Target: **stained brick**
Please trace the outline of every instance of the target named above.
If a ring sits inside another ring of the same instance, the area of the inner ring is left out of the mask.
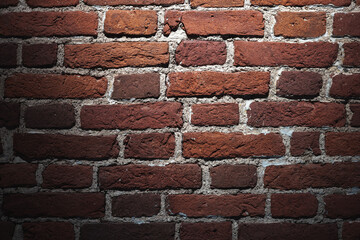
[[[29,67],[51,67],[56,65],[57,61],[57,48],[58,50],[57,44],[33,44],[29,45],[23,45],[22,54],[22,61],[24,66]]]
[[[211,185],[212,188],[248,188],[255,187],[257,182],[257,168],[252,165],[220,165],[210,169]]]
[[[357,27],[360,22],[360,12],[356,12],[352,13],[336,13],[334,16],[333,31],[333,35],[336,36],[347,36],[360,37],[360,29]]]
[[[291,145],[290,151],[292,156],[300,156],[306,154],[310,152],[315,155],[320,155],[321,151],[319,147],[319,141],[320,133],[318,132],[296,132],[292,134],[291,141],[290,145]]]

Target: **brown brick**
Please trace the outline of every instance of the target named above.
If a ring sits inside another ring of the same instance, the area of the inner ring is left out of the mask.
[[[42,240],[46,239],[59,240],[65,240],[63,239],[74,240],[75,238],[74,227],[71,223],[67,222],[32,222],[28,223],[23,223],[24,240]]]
[[[70,104],[59,104],[41,105],[33,106],[26,108],[24,117],[26,126],[28,128],[72,128],[75,124],[75,116],[74,107]]]
[[[232,238],[232,226],[231,222],[209,222],[203,223],[199,222],[201,223],[182,223],[180,229],[180,236],[181,240],[197,240],[201,239],[222,240],[231,240]]]
[[[27,4],[31,7],[57,7],[70,6],[74,6],[78,4],[79,2],[79,0],[26,0]]]
[[[315,196],[311,194],[307,193],[297,193],[299,194],[293,193],[295,194],[271,194],[271,211],[272,217],[279,218],[298,218],[311,217],[316,216],[318,207],[318,202]]]
[[[179,45],[176,50],[175,57],[177,64],[184,66],[193,66],[214,65],[221,65],[225,63],[227,54],[226,45],[224,42],[214,41],[187,40],[186,40],[183,40]]]
[[[191,0],[190,5],[191,3],[191,7],[231,7],[240,7],[244,6],[244,0],[221,0],[223,1],[215,0]]]
[[[117,68],[129,66],[134,67],[157,66],[166,66],[169,61],[168,43],[162,42],[115,42],[113,43],[97,43],[91,44],[69,45],[65,45],[65,57],[64,62],[65,66],[73,68]]]
[[[183,154],[185,158],[197,158],[214,159],[259,156],[281,156],[285,154],[285,149],[280,135],[272,133],[266,135],[262,134],[256,135],[245,135],[242,133],[231,133],[209,132],[194,132],[190,133],[184,133],[183,138]]]
[[[354,127],[360,127],[360,104],[352,104],[351,103],[350,108],[353,114],[351,120],[351,126]]]
[[[14,134],[14,151],[16,155],[28,160],[37,160],[50,158],[51,159],[55,158],[64,159],[83,159],[96,160],[112,158],[117,158],[119,151],[119,147],[115,135],[109,136],[79,136],[71,135],[49,134]]]
[[[251,0],[251,4],[253,5],[266,6],[280,5],[289,6],[297,6],[316,5],[329,5],[331,4],[335,6],[349,6],[351,2],[351,0]]]
[[[352,13],[336,13],[334,16],[333,31],[333,35],[336,36],[347,36],[360,37],[360,29],[357,27],[360,23],[360,12],[356,12]]]
[[[76,217],[83,218],[100,218],[104,216],[104,212],[105,198],[103,193],[33,193],[31,194],[8,194],[4,196],[3,210],[6,216],[15,217],[55,217],[72,218]]]
[[[57,48],[58,50],[57,44],[33,44],[29,45],[23,45],[22,54],[22,61],[24,66],[29,67],[51,67],[56,65],[57,61]]]
[[[219,196],[215,195],[203,195],[188,194],[184,195],[169,195],[167,201],[167,210],[170,215],[184,215],[188,217],[203,217],[210,216],[235,217],[258,216],[264,216],[265,210],[265,195],[246,194],[230,195],[223,195]]]
[[[321,151],[319,147],[319,141],[320,133],[318,132],[296,132],[292,134],[291,141],[291,147],[290,149],[291,155],[296,156],[300,156],[309,153],[309,152],[315,155],[320,155]]]
[[[120,75],[115,78],[113,89],[112,98],[115,99],[120,99],[143,98],[158,98],[160,95],[160,75],[157,73],[147,73],[143,74]]]
[[[20,112],[20,104],[18,103],[8,102],[0,101],[0,127],[5,127],[9,129],[11,129],[15,128],[19,126]]]
[[[14,6],[18,4],[19,0],[2,0],[0,3],[0,7],[3,7]]]
[[[349,99],[350,98],[360,98],[360,74],[356,74],[348,75],[341,74],[334,77],[333,78],[332,85],[330,90],[330,94],[332,97],[339,98]]]
[[[112,215],[118,217],[139,217],[146,216],[150,217],[156,215],[160,212],[161,204],[161,196],[157,194],[134,194],[132,195],[122,195],[112,198]]]
[[[342,239],[345,240],[356,240],[360,239],[360,222],[356,222],[348,223],[350,222],[345,222],[343,225]]]
[[[17,187],[32,187],[37,185],[36,178],[36,173],[38,166],[35,164],[29,164],[23,163],[25,164],[0,164],[0,187],[2,188]]]
[[[325,34],[326,30],[326,12],[278,12],[276,16],[276,23],[274,29],[274,33],[276,36],[280,36],[294,38],[298,37],[299,38],[304,38],[313,37],[311,38],[319,37]]]
[[[348,163],[320,164],[305,164],[278,166],[270,166],[266,168],[264,179],[264,183],[265,187],[285,190],[294,189],[318,188],[339,187],[345,188],[358,186],[360,183],[360,176],[357,174],[360,170],[360,164],[347,162]]]
[[[15,224],[11,222],[0,221],[0,238],[3,240],[12,240],[13,238],[15,228]],[[1,3],[0,5],[1,7]]]
[[[313,72],[297,71],[283,71],[277,83],[277,95],[284,97],[291,98],[313,98],[319,96],[323,81],[321,74]]]
[[[0,66],[1,68],[10,67],[16,67],[17,65],[17,51],[18,45],[13,43],[4,43],[0,44]]]
[[[141,134],[133,134],[127,135],[124,141],[125,149],[125,158],[131,158],[152,159],[167,159],[174,156],[175,148],[175,138],[174,134],[170,133],[145,133]]]
[[[84,0],[85,3],[89,5],[108,5],[112,6],[121,5],[132,5],[136,6],[147,5],[162,5],[167,6],[175,4],[180,4],[184,3],[184,0]]]
[[[105,94],[107,87],[107,78],[95,78],[90,76],[70,75],[40,74],[15,74],[5,80],[5,97],[12,98],[36,98],[40,99],[47,98],[97,98],[101,97]]]
[[[348,66],[360,67],[360,43],[356,42],[352,42],[354,43],[344,43],[343,48],[344,48],[345,56],[343,61],[343,65]]]
[[[176,127],[180,127],[182,124],[182,107],[181,103],[175,102],[158,102],[154,103],[148,103],[124,105],[104,105],[84,106],[81,111],[81,126],[85,129],[142,129],[153,128]]]
[[[173,240],[175,232],[175,223],[148,223],[144,224],[124,223],[93,223],[91,224],[84,224],[81,228],[80,236],[80,240],[100,240],[98,239],[115,240],[123,239],[130,240],[137,240],[141,239],[152,240]]]
[[[218,103],[214,104],[194,104],[192,107],[191,123],[195,125],[205,126],[208,125],[222,126],[231,125],[235,125],[239,124],[239,108],[238,104],[234,103]]]
[[[139,189],[143,190],[148,189],[171,189],[188,188],[195,189],[201,187],[201,168],[195,164],[185,164],[179,165],[173,164],[162,167],[160,166],[150,166],[129,164],[131,165],[117,166],[101,167],[99,171],[99,180],[101,189],[124,189],[122,190]]]
[[[250,105],[250,110],[247,111],[248,119],[248,125],[256,127],[273,126],[271,127],[290,126],[302,126],[315,127],[328,126],[339,127],[344,126],[346,121],[345,116],[345,108],[343,104],[333,103],[323,103],[317,102],[313,103],[309,102],[255,102]]]
[[[351,156],[360,155],[360,144],[356,144],[356,143],[360,143],[360,132],[330,132],[326,134],[325,140],[325,144],[326,154],[330,156]]]
[[[211,183],[211,188],[251,188],[256,186],[257,180],[257,170],[256,166],[250,165],[220,165],[210,169]]]
[[[278,66],[301,67],[328,67],[332,66],[337,57],[338,51],[338,45],[333,43],[323,42],[293,43],[267,42],[255,42],[235,41],[234,43],[235,49],[234,64],[238,66]]]
[[[0,36],[11,37],[43,37],[56,36],[63,37],[67,36],[88,35],[94,36],[97,35],[98,15],[94,12],[68,11],[70,12],[16,12],[1,14],[0,17]]]
[[[334,195],[329,195],[325,197],[324,197],[326,216],[330,218],[356,218],[360,217],[360,194],[352,195],[348,195],[332,194]]]
[[[72,165],[64,165],[52,164],[45,168],[42,174],[43,179],[42,188],[60,188],[64,189],[71,188],[84,188],[92,186],[93,171],[91,166],[76,165],[70,166]]]
[[[220,96],[224,95],[239,96],[247,98],[252,96],[263,97],[268,96],[270,78],[270,74],[266,72],[240,72],[234,73],[212,72],[177,72],[169,74],[170,83],[167,92],[167,96],[172,97],[191,97],[214,96]]]

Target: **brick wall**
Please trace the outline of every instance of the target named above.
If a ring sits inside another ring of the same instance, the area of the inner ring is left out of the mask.
[[[136,240],[140,239],[185,240],[199,239],[228,240],[293,239],[355,240],[360,238],[360,3],[352,0],[63,0],[3,0],[0,4],[0,163],[1,210],[0,239],[117,239]]]

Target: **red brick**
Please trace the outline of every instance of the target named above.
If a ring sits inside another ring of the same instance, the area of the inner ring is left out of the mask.
[[[57,61],[57,44],[34,44],[30,45],[23,45],[22,54],[22,61],[24,66],[29,67],[51,67],[56,65]]]
[[[102,105],[84,106],[81,111],[81,126],[85,129],[142,129],[153,128],[176,127],[180,127],[182,124],[182,107],[181,103],[175,102],[158,102],[154,103],[131,104],[127,105]]]
[[[54,159],[52,158],[67,159],[81,159],[98,160],[112,158],[116,158],[119,153],[119,147],[115,135],[109,136],[81,136],[71,135],[49,134],[14,134],[14,141],[13,145],[15,154],[27,160]]]
[[[82,188],[91,187],[92,183],[93,174],[91,166],[75,165],[74,166],[68,165],[64,165],[52,164],[45,168],[42,174],[43,179],[42,188],[60,188],[64,189],[71,188]]]
[[[154,35],[157,30],[157,12],[152,10],[110,10],[106,12],[106,17],[104,25],[104,30],[105,34],[114,35],[126,35],[143,36],[147,36]]]
[[[330,132],[326,134],[325,143],[326,154],[330,156],[349,156],[360,155],[360,144],[356,144],[356,143],[360,143],[360,132]]]
[[[351,126],[354,127],[360,127],[360,104],[352,104],[351,103],[350,108],[353,114],[351,120]]]
[[[0,7],[3,7],[14,6],[18,4],[19,0],[2,0],[0,3]]]
[[[173,240],[175,232],[175,223],[163,223],[148,223],[144,224],[124,223],[100,223],[84,224],[81,228],[80,236],[80,240],[97,240],[101,239],[112,240],[124,239],[129,240],[137,240],[141,239],[148,240]]]
[[[343,65],[348,66],[360,67],[360,43],[356,42],[352,42],[354,43],[344,43],[343,48],[344,46],[344,50],[345,56],[343,61]]]
[[[139,189],[143,190],[148,189],[169,189],[188,188],[195,189],[201,187],[201,168],[195,164],[186,164],[178,165],[174,164],[165,166],[150,166],[129,164],[131,165],[117,166],[101,167],[99,171],[99,180],[101,189],[121,189],[126,190],[135,189]]]
[[[255,102],[250,105],[250,110],[247,111],[248,119],[248,125],[256,127],[273,126],[271,127],[290,126],[300,126],[317,127],[326,126],[339,127],[344,126],[346,121],[345,116],[345,108],[343,104],[333,103],[323,103],[317,102],[313,103],[309,102]]]
[[[1,14],[0,17],[0,36],[11,37],[42,37],[57,36],[62,37],[69,36],[86,35],[95,36],[97,35],[98,15],[94,12],[68,11],[70,12],[16,12]]]
[[[15,224],[11,222],[0,221],[0,238],[3,240],[12,240],[13,238],[15,228]],[[1,7],[1,3],[0,5]]]
[[[0,67],[4,68],[7,67],[16,67],[17,65],[17,48],[18,48],[17,44],[11,43],[4,43],[0,44],[0,57],[1,55],[0,62]]]
[[[5,97],[12,98],[36,98],[40,99],[47,98],[97,98],[101,97],[105,94],[107,87],[107,78],[95,78],[90,76],[70,75],[40,74],[16,74],[6,79],[5,84]]]
[[[205,126],[208,125],[222,126],[231,125],[235,125],[239,124],[239,108],[238,104],[234,103],[219,103],[215,104],[194,104],[192,107],[191,123],[195,125]]]
[[[26,108],[24,117],[26,126],[28,128],[72,128],[75,124],[75,116],[74,107],[70,104],[59,104],[41,105],[33,106]]]
[[[46,239],[59,240],[67,239],[72,240],[75,240],[74,227],[71,223],[67,222],[33,222],[29,223],[23,223],[24,240],[42,240]]]
[[[156,215],[160,212],[161,204],[161,196],[157,194],[135,194],[133,195],[122,195],[112,198],[112,215],[118,217],[139,217],[146,216],[150,217]]]
[[[285,190],[294,189],[319,188],[338,187],[346,188],[359,186],[360,182],[360,176],[357,174],[360,170],[360,164],[347,162],[348,163],[320,164],[305,164],[278,166],[270,166],[266,168],[264,179],[264,184],[266,188],[272,188]]]
[[[187,40],[186,40],[180,43],[176,50],[175,57],[177,64],[184,66],[193,66],[214,65],[221,65],[225,63],[227,54],[226,45],[224,42],[214,41]]]
[[[190,5],[191,3],[191,7],[240,7],[244,6],[244,0],[223,0],[221,1],[217,0],[191,0]]]
[[[168,43],[162,42],[115,42],[113,43],[97,43],[91,44],[69,45],[65,45],[65,57],[64,62],[65,66],[72,68],[117,68],[129,66],[134,67],[157,66],[166,66],[169,61]]]
[[[293,43],[267,42],[255,42],[235,41],[234,43],[235,49],[234,64],[238,66],[278,66],[301,67],[328,67],[332,66],[337,57],[338,51],[338,45],[333,43],[323,42]]]
[[[278,12],[276,16],[276,23],[274,28],[274,32],[275,36],[280,36],[293,38],[297,37],[300,38],[304,38],[313,37],[311,38],[319,37],[325,34],[326,30],[326,12]]]
[[[206,132],[202,133],[198,132],[194,132],[190,133],[184,133],[183,140],[183,154],[185,158],[197,158],[214,159],[259,156],[281,156],[285,154],[285,149],[280,135],[272,133],[266,135],[262,134],[256,135],[245,135],[242,133],[234,133]]]
[[[125,149],[125,158],[131,158],[152,159],[167,159],[174,156],[175,148],[175,138],[174,134],[170,133],[146,133],[142,134],[133,134],[127,135],[124,141]]]
[[[333,31],[333,35],[336,36],[347,36],[360,37],[360,29],[357,27],[360,23],[360,12],[356,12],[352,13],[336,13],[334,16]]]
[[[318,202],[315,196],[311,194],[307,193],[302,193],[296,194],[271,194],[271,211],[272,217],[277,218],[295,218],[312,217],[316,215],[318,207]]]
[[[11,129],[15,128],[19,126],[20,110],[20,104],[18,103],[8,102],[0,101],[0,127],[5,127],[9,129]]]
[[[360,217],[360,194],[352,195],[348,195],[332,194],[334,195],[329,195],[325,197],[324,197],[326,216],[330,218],[356,218]]]
[[[85,3],[89,5],[108,5],[112,6],[123,5],[132,5],[136,6],[147,5],[162,5],[167,6],[175,4],[180,4],[184,3],[184,0],[84,0]]]
[[[157,73],[147,73],[143,74],[120,75],[115,78],[113,89],[112,98],[115,99],[120,99],[143,98],[158,98],[160,95],[160,75]]]
[[[32,187],[37,185],[36,178],[36,173],[38,166],[35,164],[29,164],[23,163],[25,164],[0,164],[0,187],[2,188],[15,187]]]
[[[311,153],[315,155],[320,155],[321,151],[319,147],[319,141],[320,133],[318,132],[296,132],[292,134],[291,143],[291,147],[290,149],[291,155],[296,156],[300,156],[306,154]]]
[[[283,71],[277,83],[277,95],[284,97],[291,98],[313,98],[319,96],[323,81],[321,74],[313,72],[297,71]]]
[[[220,165],[210,169],[211,183],[211,188],[251,188],[256,186],[257,180],[257,170],[256,166],[250,165]]]
[[[169,195],[167,201],[167,211],[172,215],[185,215],[188,217],[201,217],[212,216],[235,217],[258,216],[264,216],[265,204],[265,195],[246,194],[230,195],[223,195],[219,196],[215,195],[203,195],[188,194],[184,195]]]
[[[239,240],[261,240],[265,239],[280,240],[286,239],[297,240],[311,239],[322,240],[338,240],[337,228],[337,224],[305,224],[283,223],[271,223],[267,224],[261,223],[240,223],[238,232]]]
[[[27,4],[31,7],[55,7],[70,6],[74,6],[78,4],[79,2],[79,0],[26,0]]]
[[[104,212],[105,198],[103,193],[33,193],[31,194],[8,194],[4,196],[3,208],[5,215],[12,217],[55,217],[72,218],[76,217],[83,218],[100,218],[104,216]]]
[[[181,240],[197,240],[201,239],[222,240],[231,240],[232,238],[232,226],[231,222],[211,222],[203,223],[199,222],[201,223],[182,223],[180,229],[180,236]]]
[[[240,72],[234,73],[212,72],[175,72],[169,74],[169,84],[167,92],[167,96],[172,97],[186,97],[219,96],[227,95],[244,97],[248,98],[253,96],[262,97],[266,97],[269,91],[270,74],[266,72]]]
[[[351,223],[347,222],[343,224],[343,228],[342,237],[343,240],[356,240],[360,239],[360,222],[353,222]]]
[[[341,74],[334,77],[333,78],[332,85],[330,90],[330,94],[332,97],[339,98],[346,98],[344,99],[353,98],[360,98],[360,74],[356,74],[348,75]]]
[[[251,0],[251,4],[253,5],[266,6],[280,5],[289,6],[297,6],[316,5],[331,5],[329,4],[336,6],[349,6],[351,2],[351,0]]]
[[[181,11],[173,10],[169,10],[165,12],[164,20],[165,19],[163,30],[163,34],[166,36],[170,35],[171,31],[175,31],[178,29],[179,25],[181,22],[182,14],[185,12]]]

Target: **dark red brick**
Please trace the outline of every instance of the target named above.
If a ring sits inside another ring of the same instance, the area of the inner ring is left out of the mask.
[[[353,114],[351,120],[351,126],[354,127],[360,127],[360,104],[352,104],[351,103],[350,108]]]
[[[23,226],[24,240],[43,240],[47,239],[58,240],[65,240],[63,239],[74,240],[75,238],[74,227],[71,223],[67,222],[32,222],[30,223],[25,223],[21,226]]]
[[[23,45],[22,54],[22,61],[24,66],[29,67],[51,67],[56,65],[57,59],[57,44],[34,44],[30,45]]]
[[[239,108],[238,104],[234,103],[217,103],[213,104],[194,104],[192,107],[191,123],[195,125],[205,126],[208,125],[222,126],[231,125],[235,125],[239,124]]]
[[[0,7],[3,7],[14,6],[18,4],[19,0],[2,0],[0,3]]]
[[[11,222],[0,221],[0,238],[3,240],[12,240],[13,238],[15,228],[15,224]],[[1,3],[0,5],[1,7]]]
[[[360,74],[355,74],[349,75],[339,74],[341,75],[334,76],[332,81],[332,85],[330,91],[330,95],[335,98],[340,98],[349,99],[353,98],[357,99],[360,98]]]
[[[0,127],[5,127],[9,129],[13,129],[19,126],[20,114],[20,104],[18,103],[8,102],[0,101]]]
[[[351,2],[351,0],[252,0],[251,3],[252,5],[269,6],[277,5],[292,6],[297,6],[316,5],[331,5],[329,4],[336,6],[349,6]]]
[[[347,222],[343,224],[343,228],[342,237],[343,240],[356,240],[360,239],[360,222],[353,222],[351,223]]]
[[[250,165],[220,165],[210,169],[211,183],[211,188],[251,188],[256,186],[257,180],[257,170],[256,166]]]
[[[244,4],[244,0],[221,0],[223,1],[215,0],[191,0],[190,5],[191,3],[191,7],[231,7],[242,7]]]
[[[84,0],[85,3],[91,5],[108,5],[112,6],[123,5],[132,5],[136,6],[147,5],[162,5],[167,6],[175,4],[180,4],[184,3],[184,0]]]
[[[348,195],[332,194],[334,195],[329,195],[325,197],[324,197],[326,216],[330,218],[356,218],[360,217],[360,194],[352,195]]]
[[[161,204],[161,196],[157,194],[135,194],[133,195],[122,195],[112,198],[112,216],[121,217],[139,217],[146,216],[150,217],[156,215],[160,212]]]
[[[0,67],[16,67],[17,65],[17,48],[18,48],[17,44],[13,43],[3,43],[1,44],[0,45]],[[1,7],[1,2],[0,5]]]
[[[182,223],[180,229],[180,236],[181,240],[197,240],[201,239],[222,240],[231,240],[232,238],[232,226],[231,222],[219,222],[207,223],[203,223],[199,222],[201,223]]]
[[[292,134],[291,141],[290,145],[291,145],[290,151],[292,156],[300,156],[306,154],[311,153],[315,155],[320,155],[321,151],[319,147],[319,141],[320,133],[318,132],[296,132]]]
[[[0,164],[0,187],[2,188],[15,187],[32,187],[37,185],[36,178],[36,173],[38,166],[35,164],[29,164],[23,163],[25,164]]]
[[[79,2],[79,0],[26,0],[27,4],[31,7],[55,7],[70,6],[74,6],[78,4]]]
[[[297,218],[312,217],[316,215],[318,207],[318,202],[315,196],[311,194],[307,193],[297,193],[299,194],[293,193],[295,194],[271,194],[271,211],[272,217],[277,218]]]
[[[343,65],[347,66],[360,67],[360,43],[356,42],[351,42],[353,43],[344,43],[343,47],[344,49],[345,56],[343,61]]]
[[[360,12],[355,12],[351,13],[336,13],[334,16],[333,31],[333,35],[336,36],[347,36],[360,37],[360,29],[357,27],[360,23]]]
[[[351,156],[360,155],[360,144],[356,144],[356,143],[360,143],[360,132],[330,132],[326,134],[325,140],[325,144],[326,154],[330,156]]]

